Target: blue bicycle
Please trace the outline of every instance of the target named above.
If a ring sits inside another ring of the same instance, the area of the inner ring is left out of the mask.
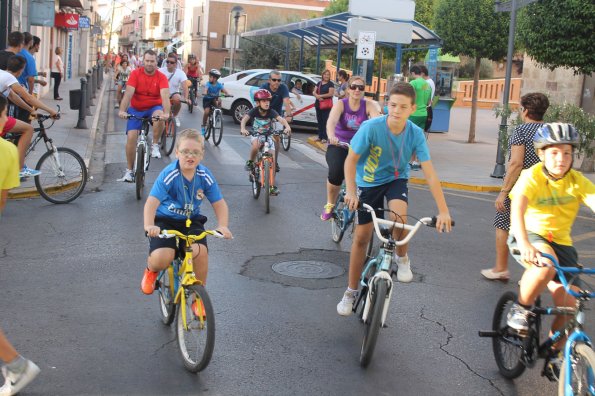
[[[585,302],[594,297],[595,292],[582,289],[576,291],[571,288],[573,284],[582,287],[582,282],[575,282],[580,274],[595,274],[595,269],[579,267],[560,267],[555,257],[541,252],[541,256],[551,261],[566,292],[577,299],[576,307],[541,307],[540,297],[537,299],[529,319],[529,332],[522,334],[507,326],[507,317],[512,304],[517,301],[517,294],[509,291],[503,294],[497,303],[493,318],[492,331],[479,331],[479,337],[492,337],[494,356],[500,372],[505,378],[512,379],[519,377],[527,367],[533,367],[539,358],[545,359],[542,375],[552,381],[559,381],[559,396],[578,395],[595,395],[595,353],[592,349],[592,342],[583,329],[585,321]],[[565,315],[572,316],[564,328],[556,332],[541,343],[541,315]],[[551,358],[551,347],[564,336],[568,336],[564,349],[564,360],[558,377],[548,364]],[[575,275],[575,280],[569,283],[565,274]]]

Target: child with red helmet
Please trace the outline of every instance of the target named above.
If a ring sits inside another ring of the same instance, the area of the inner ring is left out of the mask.
[[[276,121],[281,123],[284,127],[284,133],[290,133],[291,129],[285,118],[281,117],[276,111],[270,108],[270,104],[272,97],[271,93],[265,89],[259,89],[254,95],[256,106],[247,113],[243,118],[241,122],[241,134],[247,137],[250,133],[246,128],[246,124],[251,121],[253,129],[256,133],[251,139],[251,148],[250,157],[245,166],[246,170],[251,171],[254,166],[254,161],[259,149],[259,133],[271,130],[274,126],[272,122]],[[273,178],[270,195],[279,195],[279,190],[275,183],[275,172],[273,172]],[[275,144],[271,140],[270,145],[271,149],[274,150]]]

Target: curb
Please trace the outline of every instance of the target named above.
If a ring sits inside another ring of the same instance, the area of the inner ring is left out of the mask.
[[[495,186],[477,185],[444,181],[439,182],[443,188],[453,189],[457,190],[477,192],[499,192],[502,186]],[[307,139],[307,143],[321,150],[326,152],[327,144],[322,143],[315,138],[317,137],[310,137]],[[427,185],[427,180],[423,178],[413,177],[409,177],[409,183],[419,185]]]
[[[101,88],[99,95],[97,98],[97,103],[95,107],[95,113],[90,131],[90,135],[86,150],[85,156],[83,158],[86,167],[89,168],[92,153],[95,143],[97,128],[102,107],[103,97],[107,83],[104,83]],[[36,187],[31,187],[18,191],[8,193],[8,199],[17,199],[32,198],[40,196],[39,192],[37,191]]]

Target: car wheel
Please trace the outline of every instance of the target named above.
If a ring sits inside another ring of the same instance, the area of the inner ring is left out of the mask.
[[[242,119],[246,113],[252,109],[252,104],[249,102],[245,100],[237,100],[232,106],[231,111],[233,119],[236,124],[240,124]]]

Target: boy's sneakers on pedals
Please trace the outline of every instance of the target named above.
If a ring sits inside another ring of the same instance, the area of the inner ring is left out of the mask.
[[[357,290],[352,290],[348,288],[343,295],[342,300],[338,303],[337,308],[337,313],[342,316],[350,316],[353,311],[353,305],[356,299],[357,295]]]
[[[143,277],[141,283],[141,289],[143,293],[148,295],[152,294],[155,288],[156,281],[158,276],[158,272],[156,272],[152,271],[147,268],[145,268]]]
[[[410,267],[410,261],[407,255],[403,257],[399,257],[396,259],[397,269],[397,281],[404,283],[410,283],[413,279],[413,274]]]
[[[333,210],[334,208],[334,204],[330,203],[328,203],[324,205],[324,208],[320,216],[321,220],[326,221],[330,220],[332,217]]]

